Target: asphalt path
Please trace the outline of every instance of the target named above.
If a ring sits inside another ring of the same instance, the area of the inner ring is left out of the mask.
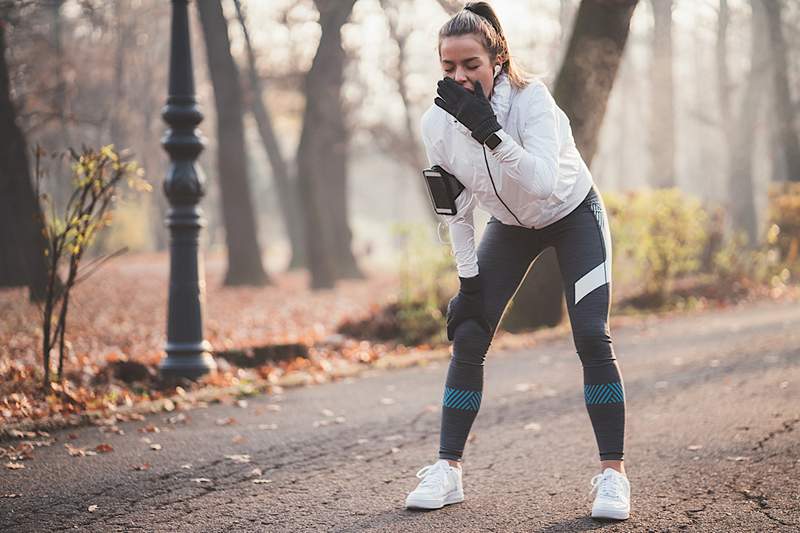
[[[464,457],[465,502],[434,511],[405,511],[404,496],[417,485],[416,470],[436,460],[442,394],[448,359],[399,370],[371,370],[356,378],[249,399],[246,405],[216,405],[183,413],[186,420],[169,421],[177,412],[152,415],[144,421],[119,424],[124,436],[89,427],[53,432],[54,445],[38,448],[22,470],[0,469],[0,529],[8,531],[412,531],[416,533],[452,531],[581,531],[601,528],[613,531],[800,531],[800,304],[763,302],[729,309],[644,320],[612,330],[627,397],[626,468],[632,487],[632,517],[623,523],[591,520],[590,478],[600,470],[596,444],[583,400],[581,367],[569,335],[519,351],[489,351],[483,399]],[[72,457],[63,444],[91,450],[103,442],[112,445],[114,451],[85,457]]]

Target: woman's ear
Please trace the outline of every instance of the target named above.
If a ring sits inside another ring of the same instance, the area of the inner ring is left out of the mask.
[[[502,67],[500,66],[502,65],[496,64],[494,68],[494,77],[497,77],[501,71]]]

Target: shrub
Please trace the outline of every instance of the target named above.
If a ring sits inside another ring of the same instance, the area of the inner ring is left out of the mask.
[[[644,297],[651,299],[657,305],[665,301],[678,278],[698,271],[702,263],[702,256],[708,237],[707,225],[709,217],[699,201],[686,195],[675,189],[661,189],[625,193],[620,195],[606,193],[603,198],[608,210],[612,239],[612,245],[615,268],[619,262],[626,261],[627,270],[622,274],[635,280]]]
[[[44,385],[47,389],[50,385],[50,362],[51,350],[58,346],[58,379],[62,378],[65,343],[66,321],[71,289],[97,269],[107,257],[96,259],[84,267],[81,261],[88,247],[92,245],[101,229],[109,225],[119,183],[124,180],[131,189],[142,192],[151,190],[150,185],[142,179],[142,172],[135,163],[126,161],[109,145],[98,150],[86,149],[80,154],[70,150],[73,190],[66,204],[60,212],[47,195],[39,193],[43,172],[40,165],[43,150],[36,148],[36,188],[39,199],[42,204],[43,224],[47,247],[43,252],[48,258],[48,284],[42,310]],[[59,279],[59,271],[62,267],[66,270],[66,280],[61,283]]]
[[[770,191],[769,214],[769,228],[767,234],[767,244],[774,246],[779,255],[779,259],[783,266],[796,275],[800,273],[800,183],[787,183],[771,187]]]
[[[395,227],[393,233],[401,251],[400,270],[401,291],[397,302],[398,308],[397,312],[400,328],[407,339],[423,337],[442,336],[444,329],[444,314],[448,302],[456,290],[456,281],[455,266],[449,247],[431,243],[429,227],[419,225],[403,224]]]

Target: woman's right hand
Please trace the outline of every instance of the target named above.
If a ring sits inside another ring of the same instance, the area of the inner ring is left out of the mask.
[[[455,332],[458,326],[467,320],[473,319],[491,335],[492,329],[485,317],[479,275],[471,278],[465,278],[459,277],[460,282],[460,289],[457,295],[452,298],[448,304],[446,318],[448,340],[453,341],[455,337]]]

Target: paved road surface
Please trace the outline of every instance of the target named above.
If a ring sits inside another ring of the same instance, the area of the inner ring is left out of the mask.
[[[800,531],[800,304],[760,303],[730,310],[651,320],[612,331],[627,393],[626,467],[632,487],[632,517],[625,523],[596,522],[590,518],[589,479],[598,469],[594,437],[583,402],[580,366],[569,337],[522,351],[489,353],[483,402],[464,456],[465,502],[433,513],[403,510],[404,495],[416,485],[415,471],[436,459],[440,405],[447,360],[409,369],[371,372],[363,377],[250,400],[246,408],[222,405],[190,411],[186,423],[168,424],[165,415],[154,415],[146,421],[122,424],[125,435],[101,434],[97,426],[55,433],[56,445],[39,449],[23,470],[0,470],[0,494],[22,494],[15,498],[0,498],[0,529],[11,531],[83,530],[88,531],[432,531],[579,531],[602,528],[611,531]],[[91,457],[69,457],[62,443],[90,447],[107,441],[115,451]],[[138,432],[146,424],[157,424],[161,433]],[[217,424],[226,417],[236,418],[232,425]],[[131,467],[145,463],[152,466],[140,472]]]

